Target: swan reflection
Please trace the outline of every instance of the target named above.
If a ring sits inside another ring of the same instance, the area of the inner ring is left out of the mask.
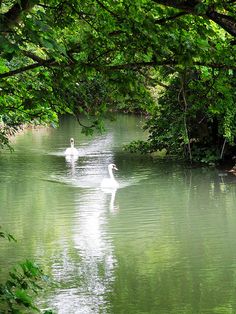
[[[78,225],[74,237],[75,248],[77,248],[82,258],[81,265],[82,272],[85,278],[85,285],[83,288],[89,292],[87,295],[87,304],[101,304],[105,302],[105,294],[109,285],[113,280],[113,274],[116,261],[113,250],[113,245],[111,240],[108,236],[106,229],[107,221],[107,213],[106,204],[103,193],[99,190],[91,190],[79,200],[79,204],[77,214],[77,219]],[[93,313],[97,313],[96,309]],[[103,269],[101,274],[101,268]]]
[[[68,155],[66,156],[65,157],[65,158],[68,168],[70,168],[70,172],[71,176],[74,176],[75,175],[76,163],[77,159],[78,161],[78,156]]]
[[[68,155],[66,155],[65,158],[66,162],[73,164],[74,163],[78,160],[78,156]]]
[[[68,313],[92,313],[96,314],[101,313],[101,305],[107,303],[106,294],[114,280],[114,273],[117,262],[114,253],[112,239],[109,237],[107,229],[108,219],[108,212],[107,207],[112,210],[116,209],[114,206],[116,189],[103,192],[100,188],[98,189],[83,189],[75,200],[75,211],[73,227],[71,231],[73,234],[72,240],[73,250],[75,250],[77,259],[69,257],[68,252],[66,252],[66,264],[68,269],[64,266],[61,270],[61,272],[56,269],[55,277],[60,280],[68,277],[67,273],[74,274],[69,277],[74,277],[73,289],[65,290],[61,290],[52,300],[53,304],[57,306],[61,314]],[[107,196],[111,196],[110,203],[107,202]]]
[[[103,193],[109,195],[110,195],[109,211],[111,212],[115,212],[120,209],[119,208],[119,207],[116,203],[115,205],[115,200],[117,189],[102,188]]]

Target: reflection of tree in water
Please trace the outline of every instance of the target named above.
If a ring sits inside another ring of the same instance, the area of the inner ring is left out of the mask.
[[[216,169],[211,171],[202,169],[179,169],[168,167],[165,171],[165,178],[153,175],[153,183],[150,179],[147,186],[143,183],[142,192],[137,201],[132,197],[133,206],[137,209],[139,204],[145,204],[145,210],[135,211],[132,221],[132,234],[130,226],[122,230],[124,241],[120,241],[121,234],[113,236],[113,240],[116,245],[116,254],[118,266],[115,270],[115,280],[110,295],[113,313],[129,312],[134,313],[194,313],[217,312],[228,313],[235,312],[234,292],[236,287],[236,282],[234,274],[236,257],[235,245],[236,233],[235,225],[236,215],[232,202],[236,200],[235,184],[231,185],[231,178],[225,176],[223,183]],[[123,210],[123,220],[119,222],[119,226],[124,225],[127,218]],[[147,200],[152,199],[152,204]],[[129,210],[129,215],[133,214]]]

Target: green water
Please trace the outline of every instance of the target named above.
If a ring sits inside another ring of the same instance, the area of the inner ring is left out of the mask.
[[[5,151],[0,154],[0,225],[14,235],[19,241],[15,244],[0,240],[0,264],[3,269],[2,277],[12,265],[27,258],[37,261],[52,278],[53,284],[40,297],[38,303],[42,309],[51,308],[61,314],[125,313],[132,314],[156,313],[160,314],[197,313],[236,313],[236,177],[216,169],[204,168],[191,168],[174,162],[153,159],[124,152],[122,146],[131,140],[142,138],[140,118],[120,115],[115,123],[107,123],[108,129],[103,135],[97,134],[90,138],[81,134],[79,125],[72,119],[64,119],[58,129],[27,130],[14,139],[15,153]],[[107,175],[107,167],[108,163],[115,163],[119,169],[115,176],[120,185],[120,189],[107,191],[101,190],[100,183],[103,177]],[[75,144],[79,151],[79,158],[75,161],[66,161],[63,152],[69,145],[69,137],[75,137]]]

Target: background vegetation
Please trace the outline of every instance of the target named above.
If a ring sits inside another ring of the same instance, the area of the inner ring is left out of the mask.
[[[56,124],[58,114],[68,113],[76,115],[81,124],[81,115],[87,116],[89,122],[84,125],[84,131],[89,132],[94,128],[103,128],[102,118],[114,110],[121,110],[131,112],[145,112],[149,117],[146,127],[150,135],[148,141],[132,143],[130,149],[144,152],[151,152],[165,148],[166,152],[186,158],[191,161],[214,162],[234,155],[236,128],[235,124],[236,70],[236,0],[137,0],[133,1],[97,0],[80,1],[42,0],[1,0],[0,5],[0,115],[1,122],[0,139],[1,145],[9,145],[9,138],[22,124],[34,122],[38,124],[47,123]]]

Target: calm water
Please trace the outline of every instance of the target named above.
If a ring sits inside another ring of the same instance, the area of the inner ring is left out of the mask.
[[[87,314],[126,313],[130,314],[159,313],[236,313],[236,177],[224,173],[215,169],[204,168],[192,169],[174,162],[163,161],[130,154],[122,150],[122,145],[134,139],[142,138],[140,118],[129,116],[118,116],[117,122],[108,124],[107,133],[89,138],[80,133],[80,128],[72,118],[63,120],[59,129],[28,130],[18,136],[14,141],[15,152],[12,154],[6,151],[0,154],[0,225],[14,235],[18,240],[17,244],[9,244],[5,241],[0,241],[0,265],[6,270],[19,261],[29,258],[37,261],[52,278],[53,284],[40,298],[39,302],[41,309],[50,308],[61,314]],[[107,173],[106,167],[111,162],[116,164],[119,169],[115,174],[121,186],[117,191],[101,191],[100,182]],[[80,157],[77,161],[66,161],[62,153],[68,145],[70,136],[74,136]]]

